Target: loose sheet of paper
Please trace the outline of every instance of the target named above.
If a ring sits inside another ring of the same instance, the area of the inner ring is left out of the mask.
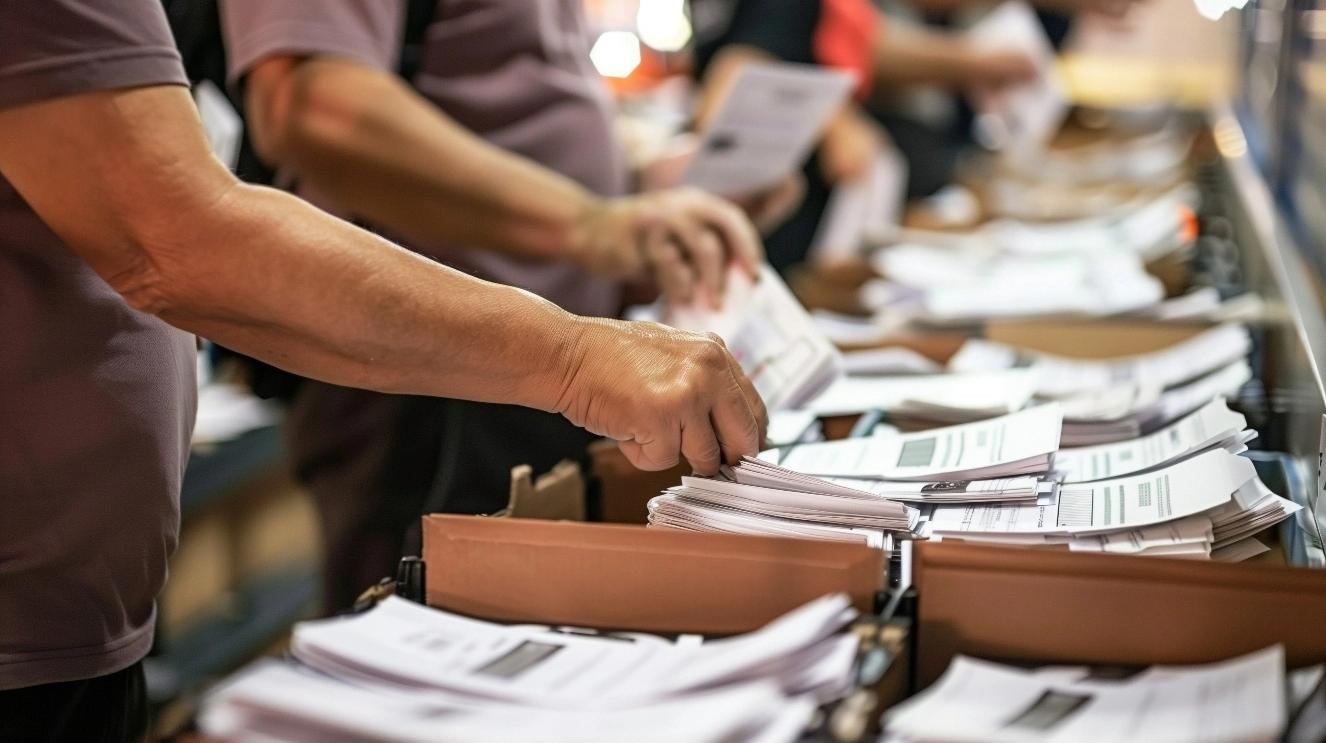
[[[1088,447],[1061,449],[1055,457],[1055,469],[1067,483],[1087,482],[1142,472],[1229,442],[1235,446],[1242,446],[1246,420],[1242,415],[1229,409],[1224,398],[1216,398],[1197,411],[1165,428],[1137,439]]]
[[[986,479],[1044,472],[1059,444],[1062,416],[1059,406],[1050,404],[983,421],[891,437],[871,437],[810,444],[762,453],[759,458],[804,474],[831,477],[873,478],[889,480]]]
[[[740,196],[761,192],[774,186],[797,171],[830,118],[846,100],[853,83],[850,74],[821,67],[786,63],[764,63],[744,66],[702,137],[698,151],[683,175],[682,182],[723,196]]]
[[[718,333],[751,380],[770,410],[796,407],[820,392],[841,375],[841,357],[773,269],[766,265],[755,283],[741,269],[733,268],[729,273],[723,307],[716,311],[700,306],[670,308],[667,322],[677,328]]]

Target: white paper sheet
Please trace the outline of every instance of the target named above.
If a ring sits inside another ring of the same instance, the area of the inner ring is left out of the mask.
[[[846,100],[853,83],[851,75],[823,67],[785,63],[761,63],[744,66],[702,137],[698,150],[682,177],[682,182],[724,196],[738,196],[761,192],[776,185],[799,168],[830,118]]]
[[[820,332],[805,310],[776,273],[766,264],[756,284],[742,271],[734,268],[729,274],[723,307],[716,311],[699,306],[670,308],[668,323],[678,328],[715,333],[724,339],[728,348],[747,374],[769,409],[774,410],[797,406],[819,393],[841,375],[841,358],[838,352]]]
[[[1108,480],[1061,486],[1055,504],[1010,505],[936,506],[930,514],[928,528],[932,533],[1087,534],[1136,529],[1207,512],[1228,504],[1235,492],[1257,478],[1251,460],[1220,450],[1213,450],[1154,472]]]
[[[1247,439],[1242,436],[1247,424],[1244,416],[1229,409],[1224,398],[1217,398],[1186,417],[1162,429],[1138,439],[1088,447],[1061,449],[1055,457],[1055,469],[1068,484],[1113,478],[1149,470],[1227,443],[1237,442],[1241,446]]]
[[[1070,680],[958,656],[938,682],[927,691],[893,708],[887,719],[888,731],[906,741],[982,741],[986,743],[1075,743],[1079,741],[1137,743],[1185,741],[1189,743],[1242,743],[1274,740],[1286,722],[1283,649],[1277,646],[1239,658],[1198,667],[1158,668],[1121,682]]]
[[[1054,452],[1058,451],[1062,414],[1057,405],[1049,404],[988,420],[890,437],[871,437],[810,444],[762,453],[760,458],[794,471],[816,476],[911,480],[987,479],[1046,472]]]

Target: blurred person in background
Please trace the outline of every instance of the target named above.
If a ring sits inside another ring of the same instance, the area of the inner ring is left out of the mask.
[[[757,451],[765,426],[764,405],[718,339],[655,325],[579,317],[527,292],[475,279],[404,250],[277,190],[241,184],[211,153],[158,0],[47,0],[0,4],[0,422],[0,741],[139,741],[146,732],[147,701],[141,660],[152,646],[158,595],[178,536],[180,486],[190,444],[195,402],[195,332],[302,375],[394,393],[453,396],[537,407],[619,441],[625,455],[643,469],[667,469],[682,456],[703,472]]]
[[[852,71],[859,81],[855,99],[844,107],[827,128],[816,151],[803,170],[807,193],[797,212],[765,240],[770,263],[782,270],[805,260],[833,186],[862,176],[884,143],[893,142],[909,163],[909,195],[926,195],[951,180],[957,147],[970,141],[966,131],[955,137],[950,124],[938,125],[894,115],[888,103],[893,96],[925,86],[956,94],[1002,88],[1030,80],[1036,73],[1035,61],[1020,51],[980,48],[949,29],[888,16],[870,0],[689,0],[694,34],[695,71],[702,84],[696,120],[701,129],[744,65],[764,59],[822,65]],[[1136,0],[1044,0],[1042,17],[1052,31],[1064,13],[1091,12],[1120,17]],[[936,19],[962,9],[990,7],[988,0],[916,0],[917,5]]]
[[[478,0],[466,3],[407,0],[220,0],[231,84],[240,88],[252,141],[259,156],[315,203],[368,224],[426,256],[482,278],[530,290],[580,315],[615,317],[623,310],[625,281],[651,280],[673,301],[719,303],[727,266],[734,261],[753,273],[764,259],[760,239],[749,220],[735,205],[701,192],[678,189],[632,195],[632,177],[613,128],[613,100],[589,61],[590,40],[580,0]],[[293,396],[288,431],[297,478],[312,491],[320,513],[326,554],[324,599],[329,611],[350,605],[358,593],[387,573],[412,543],[420,512],[490,513],[505,506],[512,466],[528,464],[541,473],[565,458],[583,462],[593,436],[555,415],[508,405],[385,395],[308,381]]]

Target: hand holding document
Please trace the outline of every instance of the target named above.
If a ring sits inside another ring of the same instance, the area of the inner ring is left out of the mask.
[[[846,100],[853,83],[851,75],[823,67],[785,63],[748,64],[741,71],[702,136],[698,151],[683,175],[683,183],[728,197],[761,192],[774,186],[795,172],[806,158],[829,119]]]
[[[988,420],[892,437],[873,437],[809,444],[761,453],[760,459],[799,473],[817,476],[909,481],[986,479],[1041,474],[1049,470],[1054,453],[1058,450],[1062,416],[1059,406],[1051,404]]]
[[[1032,8],[1020,0],[1010,0],[992,11],[966,32],[967,38],[977,46],[992,50],[1011,50],[1024,52],[1035,61],[1038,73],[1035,79],[1003,90],[978,93],[974,104],[978,111],[978,128],[989,144],[1018,153],[1030,153],[1042,150],[1057,132],[1068,112],[1069,102],[1059,83],[1055,68],[1055,52]]]
[[[715,333],[724,339],[730,351],[749,377],[770,410],[795,407],[812,398],[836,379],[841,373],[841,359],[836,349],[823,337],[806,311],[775,272],[766,264],[756,284],[741,270],[735,268],[730,272],[723,309],[715,311],[699,306],[669,308],[668,323],[678,328]]]
[[[1277,739],[1286,722],[1284,649],[1278,646],[1225,662],[1189,667],[1159,667],[1122,681],[1096,681],[1069,673],[1060,674],[1025,670],[958,656],[938,682],[925,692],[893,708],[886,719],[886,730],[899,741],[980,741],[987,743],[1074,743],[1081,741],[1131,743],[1186,741],[1190,743],[1249,743]]]

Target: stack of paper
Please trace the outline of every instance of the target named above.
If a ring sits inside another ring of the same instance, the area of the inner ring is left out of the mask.
[[[1199,192],[1191,184],[1185,184],[1110,214],[1051,222],[1031,221],[1005,218],[990,221],[969,232],[937,232],[909,229],[901,233],[908,242],[926,245],[955,247],[971,250],[991,250],[1010,255],[1042,256],[1065,253],[1088,253],[1127,252],[1136,254],[1149,261],[1163,256],[1192,238],[1192,211],[1199,199]],[[1201,301],[1208,302],[1212,297],[1203,294]],[[1213,298],[1218,305],[1218,294]]]
[[[730,351],[749,377],[770,410],[795,407],[814,397],[841,375],[841,359],[839,353],[817,328],[805,310],[774,271],[765,265],[757,282],[752,282],[744,272],[734,268],[729,274],[722,310],[715,311],[699,306],[671,308],[668,323],[683,329],[715,333],[724,339]]]
[[[691,531],[790,537],[857,543],[888,551],[892,549],[891,535],[879,529],[856,526],[847,526],[766,515],[708,501],[690,498],[674,489],[652,499],[648,505],[648,526]]]
[[[499,743],[510,740],[525,743],[615,743],[624,740],[664,743],[681,740],[709,743],[754,739],[780,741],[795,741],[816,709],[812,700],[786,698],[775,685],[758,683],[703,692],[642,707],[562,710],[482,704],[472,700],[439,699],[435,695],[330,677],[297,665],[268,660],[243,671],[209,699],[200,718],[201,729],[220,740],[259,741],[266,743],[437,743]]]
[[[1165,295],[1161,283],[1147,272],[1139,255],[1123,251],[1017,255],[990,248],[904,244],[878,250],[871,261],[885,279],[879,286],[868,284],[862,291],[862,298],[872,309],[937,324],[970,322],[991,318],[1024,317],[1051,315],[1105,316],[1139,310],[1159,303]]]
[[[1009,346],[982,340],[969,340],[949,362],[949,371],[960,372],[990,371],[1028,364],[1039,372],[1037,394],[1056,399],[1107,388],[1125,381],[1148,384],[1165,389],[1191,382],[1245,358],[1251,349],[1251,340],[1246,327],[1230,324],[1210,329],[1188,340],[1152,353],[1104,360],[1075,359],[1041,353],[1024,352]]]
[[[943,481],[989,479],[1043,474],[1050,470],[1055,452],[1059,449],[1062,414],[1058,405],[1050,404],[987,420],[897,436],[860,438],[810,444],[760,453],[760,459],[792,471],[813,476],[907,481]]]
[[[1256,437],[1256,431],[1248,430],[1245,417],[1229,409],[1224,398],[1220,396],[1181,420],[1141,438],[1094,446],[1061,449],[1055,459],[1055,470],[1065,483],[1087,482],[1138,473],[1164,466],[1217,447],[1237,455],[1247,449],[1246,443]]]
[[[699,504],[738,510],[760,515],[832,525],[852,526],[891,531],[908,531],[915,524],[915,512],[899,503],[879,496],[824,482],[808,483],[795,490],[756,486],[716,478],[684,477],[681,485],[667,490],[666,494]]]
[[[990,480],[904,481],[841,477],[816,478],[761,460],[748,458],[737,465],[724,470],[724,476],[734,482],[742,485],[857,498],[882,498],[905,502],[943,503],[1033,500],[1048,491],[1047,485],[1053,485],[1035,476],[1010,477]]]
[[[1239,489],[1231,502],[1209,514],[1213,529],[1213,550],[1222,550],[1231,548],[1243,541],[1251,541],[1253,535],[1269,527],[1280,523],[1302,510],[1302,506],[1275,494],[1259,481],[1253,481],[1252,486]]]
[[[973,505],[965,507],[937,505],[923,509],[917,532],[927,538],[1028,545],[1061,545],[1076,550],[1209,558],[1213,550],[1224,548],[1296,513],[1298,506],[1269,492],[1257,478],[1251,461],[1216,448],[1152,472],[1093,482],[1061,485],[1057,493],[1034,504]]]
[[[886,740],[904,743],[927,741],[999,741],[1005,743],[1049,743],[1085,741],[1131,743],[1186,741],[1193,743],[1247,743],[1276,740],[1287,722],[1283,648],[1275,647],[1221,663],[1187,667],[1157,667],[1122,681],[1099,681],[1072,669],[1025,670],[958,656],[940,680],[927,691],[893,708],[886,719]]]
[[[508,740],[675,740],[682,729],[686,740],[719,741],[767,736],[774,741],[796,740],[818,704],[847,692],[857,644],[854,636],[839,633],[853,615],[845,596],[818,599],[750,634],[699,644],[677,644],[651,636],[605,637],[566,633],[529,626],[506,626],[473,620],[391,598],[365,614],[355,617],[302,623],[295,628],[292,655],[321,676],[298,668],[268,664],[242,676],[209,699],[201,719],[204,731],[224,738],[305,741],[330,739],[487,741]]]
[[[1206,404],[1215,397],[1236,393],[1252,376],[1244,357],[1252,346],[1247,330],[1239,325],[1222,325],[1182,343],[1153,353],[1108,360],[1071,359],[1047,354],[1025,352],[1001,344],[980,340],[968,341],[949,363],[952,371],[970,373],[1023,367],[1035,371],[1036,398],[1059,401],[1064,410],[1063,444],[1070,447],[1132,439],[1166,425]]]

